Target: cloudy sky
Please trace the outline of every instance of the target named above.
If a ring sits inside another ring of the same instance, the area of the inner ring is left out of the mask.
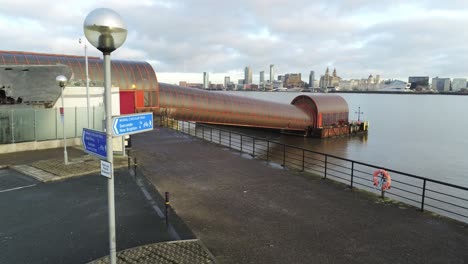
[[[250,65],[254,73],[254,82],[258,82],[258,72],[262,70],[268,71],[269,64],[275,64],[277,74],[301,72],[305,81],[310,70],[315,70],[317,76],[325,71],[326,67],[336,67],[340,76],[346,78],[363,78],[371,74],[379,74],[384,78],[395,78],[406,79],[410,75],[450,77],[468,77],[468,34],[464,32],[468,25],[468,0],[422,0],[418,1],[386,0],[239,0],[235,1],[213,0],[100,0],[63,1],[51,0],[0,0],[0,30],[2,34],[0,50],[27,51],[83,55],[83,48],[77,41],[83,35],[82,24],[87,14],[95,8],[108,7],[118,12],[127,22],[129,33],[126,43],[113,54],[113,58],[148,61],[152,64],[160,81],[173,83],[183,80],[202,83],[202,71],[210,72],[210,81],[221,83],[225,75],[230,75],[232,79],[242,78],[244,66]],[[99,52],[91,46],[88,53],[99,56]]]

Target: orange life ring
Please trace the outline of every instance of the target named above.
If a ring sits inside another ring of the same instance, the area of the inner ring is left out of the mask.
[[[374,186],[380,187],[381,184],[381,190],[386,190],[390,189],[391,185],[391,178],[388,172],[382,169],[377,169],[373,174],[373,180]]]

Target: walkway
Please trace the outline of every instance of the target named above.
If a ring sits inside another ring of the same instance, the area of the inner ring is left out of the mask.
[[[224,148],[165,129],[158,128],[154,131],[133,136],[133,145],[144,173],[160,193],[171,192],[171,204],[177,213],[210,250],[221,263],[418,263],[468,263],[468,228],[464,224],[418,211],[414,208],[391,203],[383,203],[379,198],[357,191],[352,191],[345,186],[312,176],[280,169],[260,161],[251,159]]]

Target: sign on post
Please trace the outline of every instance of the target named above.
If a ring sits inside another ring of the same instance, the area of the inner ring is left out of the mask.
[[[128,135],[153,130],[153,114],[152,112],[146,113],[127,115],[117,116],[113,118],[113,136],[119,136]]]
[[[100,161],[101,165],[101,175],[107,177],[107,178],[111,178],[112,176],[111,172],[113,171],[112,169],[112,165],[111,163],[107,161],[102,160]]]
[[[106,134],[103,132],[89,129],[83,128],[82,141],[84,148],[87,153],[95,155],[101,158],[105,159],[107,158],[106,145]]]

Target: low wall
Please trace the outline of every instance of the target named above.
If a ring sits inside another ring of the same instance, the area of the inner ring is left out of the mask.
[[[28,151],[47,149],[63,147],[63,139],[58,140],[40,141],[20,142],[22,143],[5,144],[0,144],[0,154],[13,153],[15,152]],[[75,138],[67,138],[67,147],[82,146],[81,137]],[[117,152],[122,152],[122,137],[118,137],[113,139],[113,150]]]

